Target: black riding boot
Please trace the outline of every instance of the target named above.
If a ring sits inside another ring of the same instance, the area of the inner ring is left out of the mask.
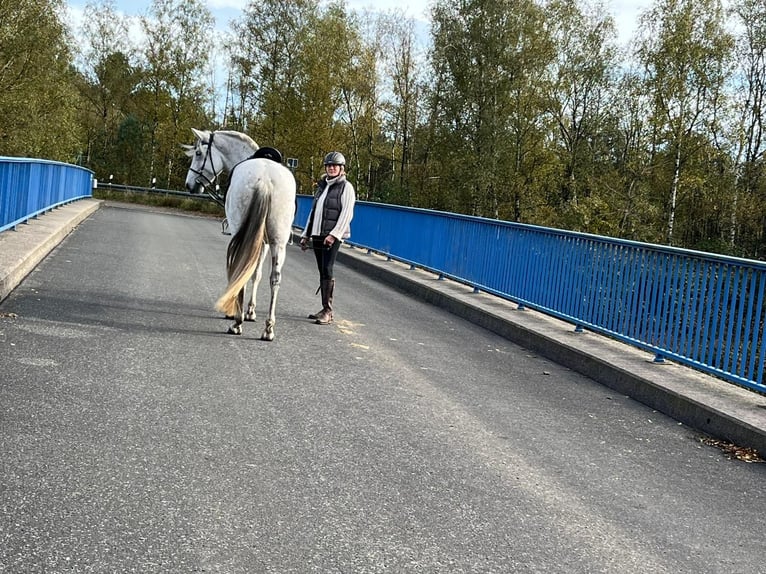
[[[324,309],[324,305],[326,297],[325,292],[325,281],[320,280],[320,286],[317,291],[317,294],[321,289],[321,297],[323,305],[323,308],[315,313],[310,314],[306,317],[309,319],[316,320],[321,313]]]

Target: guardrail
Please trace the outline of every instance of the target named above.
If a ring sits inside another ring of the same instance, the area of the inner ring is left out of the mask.
[[[529,307],[570,322],[577,331],[586,328],[654,353],[656,362],[669,358],[765,395],[766,339],[762,331],[766,320],[766,265],[762,262],[482,218],[359,201],[356,208],[350,244],[432,272],[517,303],[520,308]],[[47,161],[0,157],[0,232],[60,205],[92,195],[93,173],[77,166]],[[150,188],[102,184],[101,188],[177,195],[219,201],[216,197]],[[312,196],[298,196],[295,226],[302,229],[311,207]]]
[[[223,208],[224,206],[224,194],[218,190],[208,190],[204,193],[190,193],[152,187],[149,188],[145,187],[125,185],[121,184],[103,183],[99,182],[97,186],[99,190],[109,191],[128,192],[132,192],[144,194],[153,194],[167,196],[175,196],[194,200],[209,201],[213,201]]]
[[[11,229],[56,207],[83,198],[92,196],[93,172],[78,166],[46,160],[6,157],[0,157],[0,232]]]
[[[435,273],[511,301],[573,323],[575,330],[590,329],[653,353],[657,362],[670,359],[755,391],[765,394],[764,369],[766,362],[766,337],[763,332],[766,319],[766,265],[762,262],[527,225],[440,212],[357,201],[349,243]],[[296,226],[303,228],[311,207],[311,196],[299,196]]]
[[[120,184],[114,184],[100,181],[96,184],[98,189],[106,191],[112,191],[129,192],[168,195],[206,201],[208,200],[220,203],[222,196],[218,195],[213,195],[206,193],[191,193],[153,187],[145,187]]]

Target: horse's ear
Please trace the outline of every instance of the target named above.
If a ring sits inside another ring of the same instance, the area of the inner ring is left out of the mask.
[[[197,139],[203,141],[207,138],[205,138],[205,133],[197,129],[193,128],[190,128]]]
[[[195,154],[195,149],[193,145],[185,144],[180,144],[180,147],[184,150],[184,154],[189,157],[190,157]]]

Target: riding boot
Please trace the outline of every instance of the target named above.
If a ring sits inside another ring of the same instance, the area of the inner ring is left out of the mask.
[[[333,294],[335,282],[334,278],[329,280],[323,280],[322,283],[323,308],[317,316],[315,323],[318,324],[331,324],[333,320],[332,303],[333,305]]]
[[[312,313],[307,316],[308,319],[316,320],[317,318],[324,309],[325,295],[325,281],[320,281],[320,285],[317,290],[317,294],[321,289],[322,293],[321,297],[323,304],[323,308],[315,313]]]

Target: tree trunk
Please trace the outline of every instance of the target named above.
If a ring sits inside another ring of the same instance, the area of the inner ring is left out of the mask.
[[[671,194],[668,217],[667,240],[668,245],[673,245],[673,240],[674,226],[677,202],[678,188],[680,177],[681,151],[681,146],[680,143],[676,145],[676,150],[672,183],[671,188]]]

